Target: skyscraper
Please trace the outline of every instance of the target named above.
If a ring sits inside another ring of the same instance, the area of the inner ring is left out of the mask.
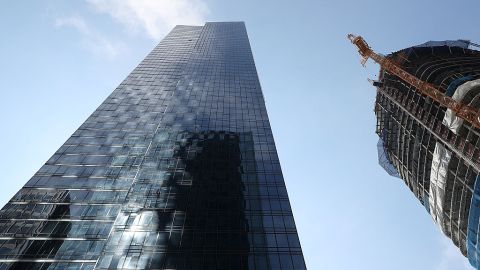
[[[305,269],[304,262],[253,58],[244,24],[240,22],[207,23],[203,26],[176,26],[40,169],[0,212],[0,269]]]
[[[375,111],[377,118],[376,132],[380,138],[378,145],[380,163],[389,174],[401,178],[430,214],[443,233],[448,236],[476,269],[480,267],[479,245],[480,189],[479,173],[480,169],[480,131],[454,114],[450,109],[446,109],[430,98],[420,94],[415,88],[401,79],[382,69],[380,73],[379,81],[375,83],[378,88],[375,105]],[[430,42],[393,53],[387,57],[411,74],[424,81],[431,83],[452,99],[475,108],[480,108],[480,52],[472,49],[472,44],[464,40],[452,41]]]

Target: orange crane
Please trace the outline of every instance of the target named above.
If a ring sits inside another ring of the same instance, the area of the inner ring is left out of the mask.
[[[362,58],[361,62],[364,66],[369,57],[370,58],[381,66],[385,70],[397,76],[415,88],[418,92],[431,98],[436,101],[442,106],[452,110],[457,116],[472,124],[475,128],[480,128],[480,112],[475,108],[465,104],[463,104],[444,94],[432,84],[421,80],[403,69],[394,61],[374,52],[362,37],[349,34],[348,38],[358,49],[358,51]]]

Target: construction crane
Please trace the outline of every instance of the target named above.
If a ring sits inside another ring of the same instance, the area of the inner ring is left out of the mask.
[[[397,76],[415,88],[418,92],[431,98],[436,101],[442,106],[454,111],[455,115],[463,119],[471,124],[476,128],[480,128],[480,114],[478,110],[468,105],[461,103],[446,95],[439,90],[432,84],[421,80],[403,69],[394,61],[373,51],[362,37],[349,34],[348,38],[358,49],[358,51],[362,58],[361,62],[364,67],[366,62],[370,58],[381,66],[386,71]]]

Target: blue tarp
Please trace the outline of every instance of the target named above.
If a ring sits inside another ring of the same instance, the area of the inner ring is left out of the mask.
[[[378,155],[379,165],[390,175],[395,177],[400,178],[400,176],[397,170],[394,166],[390,160],[385,148],[383,140],[380,137],[379,140],[377,144]]]
[[[478,269],[480,265],[480,260],[479,262],[480,254],[479,236],[480,214],[480,177],[477,176],[476,181],[475,179],[474,189],[471,201],[468,220],[467,237],[467,256],[470,262],[474,267]]]
[[[480,45],[479,45],[468,40],[458,39],[460,40],[456,40],[434,41],[430,41],[405,49],[408,56],[410,54],[414,48],[425,48],[438,47],[445,46],[454,47],[473,50],[479,51]]]
[[[464,83],[468,81],[472,80],[475,78],[471,75],[469,75],[457,79],[451,82],[447,88],[445,94],[450,97],[452,97],[458,87],[459,86]]]
[[[458,47],[468,49],[471,43],[469,40],[447,40],[443,41],[429,41],[419,45],[413,47],[434,47],[441,46]]]

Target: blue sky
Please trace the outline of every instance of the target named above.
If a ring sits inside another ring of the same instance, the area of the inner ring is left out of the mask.
[[[53,0],[35,1],[2,1],[0,11],[0,82],[0,137],[2,184],[0,203],[5,204],[75,130],[175,24],[201,24],[205,21],[245,21],[259,74],[308,269],[470,269],[467,261],[450,241],[441,234],[427,213],[401,180],[388,176],[377,163],[375,124],[373,108],[375,90],[366,80],[377,75],[379,67],[369,62],[366,69],[361,67],[356,51],[345,37],[350,32],[363,35],[373,48],[384,54],[429,40],[466,39],[480,43],[480,29],[473,23],[480,6],[477,1],[392,1],[368,0],[309,1],[146,0],[87,0],[65,1]]]

